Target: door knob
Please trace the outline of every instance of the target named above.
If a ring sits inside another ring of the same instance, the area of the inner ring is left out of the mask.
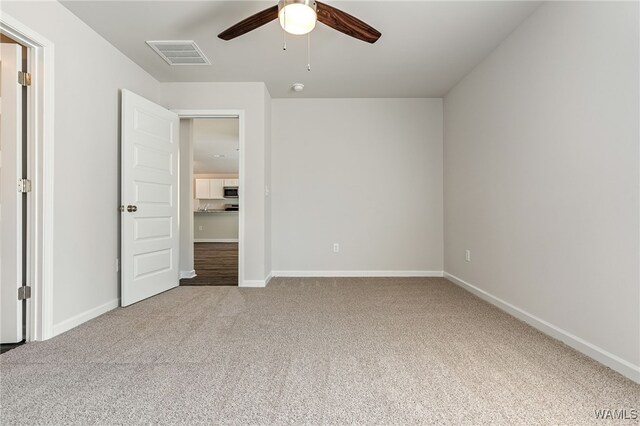
[[[127,211],[130,212],[136,212],[137,210],[137,206],[133,205],[128,205],[127,207]]]

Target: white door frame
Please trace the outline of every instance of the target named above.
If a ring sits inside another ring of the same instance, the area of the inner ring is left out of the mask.
[[[240,206],[238,214],[239,225],[238,242],[238,286],[243,286],[244,278],[244,267],[245,263],[244,258],[245,252],[244,248],[245,216],[244,210],[245,202],[244,191],[245,185],[245,110],[192,110],[172,109],[173,112],[177,113],[180,119],[211,118],[237,117],[239,121],[239,194],[238,202]],[[193,183],[191,178],[190,189],[191,192],[188,197],[191,212],[193,212]],[[180,194],[180,203],[184,201]],[[180,225],[181,232],[185,229]],[[193,246],[193,233],[191,240]]]
[[[27,284],[32,287],[32,296],[27,302],[26,341],[43,340],[53,337],[53,216],[54,173],[53,169],[54,135],[54,44],[30,28],[3,12],[0,16],[0,32],[28,47],[27,61],[32,77],[32,84],[28,91],[28,128],[27,132],[28,146],[28,176],[32,182],[32,191],[28,196],[28,247]]]

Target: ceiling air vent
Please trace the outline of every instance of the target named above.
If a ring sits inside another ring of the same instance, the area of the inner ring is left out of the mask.
[[[170,65],[211,65],[210,62],[193,40],[182,40],[180,41],[147,41],[146,43]]]

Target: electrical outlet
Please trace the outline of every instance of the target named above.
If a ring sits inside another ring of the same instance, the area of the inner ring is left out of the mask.
[[[203,226],[200,225],[198,228],[200,232],[201,231],[203,230]]]
[[[333,252],[335,253],[339,253],[340,249],[339,243],[334,243],[333,246]]]
[[[471,260],[471,251],[467,249],[466,251],[465,249],[465,258],[466,262],[470,262]]]

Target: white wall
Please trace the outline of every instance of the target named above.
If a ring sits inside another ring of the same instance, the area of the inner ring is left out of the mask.
[[[265,237],[266,233],[265,216],[265,164],[266,126],[265,117],[266,93],[263,83],[161,83],[161,104],[171,109],[192,110],[243,110],[245,115],[245,182],[241,183],[244,193],[245,237],[244,252],[244,285],[262,285],[269,272],[265,267]]]
[[[445,271],[548,323],[553,334],[639,381],[640,350],[639,203],[638,3],[560,2],[544,4],[483,62],[445,97]],[[464,249],[472,250],[472,262],[464,261]]]
[[[272,136],[273,269],[280,274],[343,271],[388,271],[398,274],[409,271],[441,272],[443,268],[442,119],[442,99],[313,99],[289,100],[279,99],[272,102]],[[340,244],[340,253],[334,254],[331,246],[336,242]]]
[[[159,83],[112,46],[57,2],[2,2],[2,11],[55,43],[55,103],[54,206],[53,309],[54,333],[59,333],[118,304],[118,273],[116,267],[119,245],[119,133],[120,88],[126,88],[152,100],[158,97]]]

